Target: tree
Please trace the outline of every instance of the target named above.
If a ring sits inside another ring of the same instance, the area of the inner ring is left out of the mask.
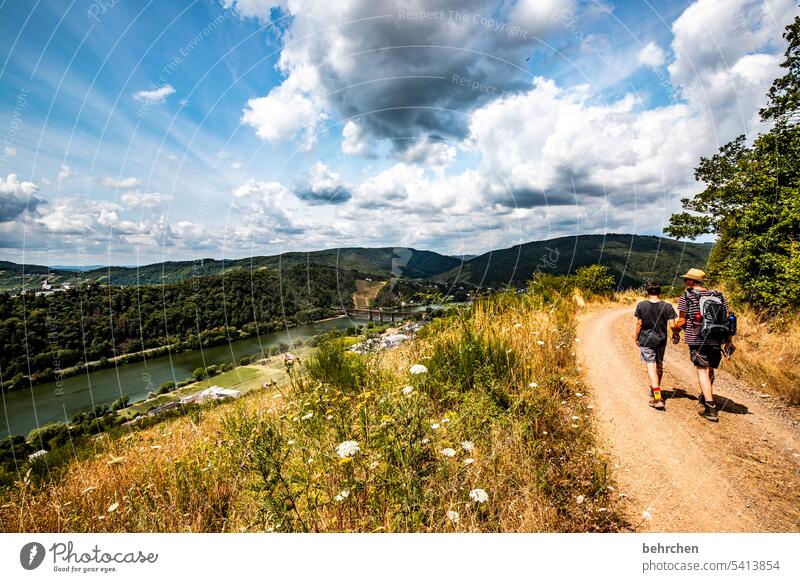
[[[800,96],[800,19],[796,17],[784,36],[789,42],[783,66],[788,69],[787,74],[774,82],[768,94],[769,103],[761,112],[763,119],[777,121],[773,129],[761,135],[748,147],[743,135],[720,148],[718,153],[708,158],[701,158],[694,177],[705,184],[705,189],[694,197],[682,199],[683,211],[672,216],[665,231],[672,237],[693,239],[704,234],[717,235],[717,244],[709,259],[708,269],[711,275],[729,283],[738,297],[772,313],[795,309],[800,305],[800,168],[800,132],[796,120]]]
[[[592,265],[579,268],[576,272],[574,278],[576,286],[583,291],[598,294],[606,293],[614,290],[616,283],[615,279],[606,266],[602,265]]]

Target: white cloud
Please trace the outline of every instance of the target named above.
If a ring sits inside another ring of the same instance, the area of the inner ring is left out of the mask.
[[[58,175],[58,180],[59,182],[68,178],[72,176],[72,172],[69,166],[65,165],[61,165],[61,167],[60,171]]]
[[[133,97],[135,100],[144,102],[148,104],[159,104],[164,102],[166,98],[175,93],[175,89],[169,84],[167,84],[152,90],[142,90],[134,93]]]
[[[343,138],[341,145],[341,149],[344,154],[351,155],[363,155],[367,153],[369,145],[364,132],[360,125],[352,120],[348,120],[345,125],[342,132]]]
[[[139,186],[143,183],[140,179],[133,177],[118,179],[111,177],[104,177],[99,181],[103,186],[116,189],[125,189],[134,188]]]
[[[172,200],[172,196],[168,194],[162,194],[158,192],[151,192],[149,193],[136,191],[122,193],[121,199],[127,208],[147,208],[149,209],[156,208],[165,204]]]
[[[15,220],[27,211],[32,212],[36,210],[37,206],[46,201],[36,195],[39,189],[35,183],[26,181],[20,182],[15,174],[12,173],[7,175],[5,179],[0,178],[0,222],[7,222]]]
[[[441,141],[418,141],[410,147],[397,153],[396,157],[410,164],[424,165],[436,169],[445,169],[456,159],[456,148]]]
[[[296,197],[311,204],[341,204],[350,199],[352,195],[349,187],[336,172],[322,162],[317,162],[311,169],[308,175],[293,189]]]
[[[55,234],[88,235],[97,232],[98,228],[107,228],[114,224],[119,218],[118,212],[122,209],[117,205],[106,201],[91,200],[81,197],[64,197],[48,205],[46,210],[37,221],[48,231]]]
[[[279,3],[272,0],[219,0],[224,9],[234,9],[243,17],[254,17],[264,23],[269,22],[270,7]]]
[[[246,198],[250,197],[257,198],[262,202],[266,204],[281,204],[285,197],[289,193],[287,188],[278,182],[267,182],[251,179],[236,188],[232,192],[235,198]]]
[[[641,49],[638,55],[638,60],[640,64],[655,69],[660,67],[666,62],[666,55],[662,48],[657,44],[655,42],[651,41]]]
[[[284,82],[270,91],[267,96],[248,100],[247,106],[242,116],[242,122],[255,128],[258,136],[265,140],[272,142],[280,141],[295,137],[299,139],[301,149],[307,150],[316,143],[318,132],[327,115],[324,110],[324,103],[319,96],[317,73],[315,67],[305,66],[296,68]]]
[[[4,155],[7,157],[12,157],[16,156],[17,152],[16,148],[12,146],[5,146],[3,152],[4,150]]]

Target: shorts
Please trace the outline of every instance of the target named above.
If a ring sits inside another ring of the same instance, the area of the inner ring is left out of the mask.
[[[711,368],[715,369],[719,367],[722,356],[721,346],[703,345],[700,346],[689,346],[690,352],[690,359],[696,368],[705,369]]]
[[[640,345],[641,361],[645,363],[653,363],[662,364],[664,359],[666,344],[665,344],[655,348],[643,346]]]

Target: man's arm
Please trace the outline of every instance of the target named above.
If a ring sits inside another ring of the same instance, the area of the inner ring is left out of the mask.
[[[639,344],[639,339],[642,328],[642,320],[637,317],[636,320],[634,337],[634,341],[638,348]]]

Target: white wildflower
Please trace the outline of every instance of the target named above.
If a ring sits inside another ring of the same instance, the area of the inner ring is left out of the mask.
[[[538,383],[532,382],[527,385],[531,388],[537,388],[539,386]]]
[[[406,385],[402,390],[402,393],[406,395],[409,395],[414,392],[414,387],[410,385]]]
[[[428,371],[427,367],[421,364],[414,364],[410,369],[410,373],[413,375],[418,375],[427,373]]]
[[[469,465],[475,462],[474,458],[465,458],[463,462],[464,465]]]
[[[338,445],[337,449],[337,453],[340,458],[352,457],[361,450],[357,442],[358,441],[350,440],[343,442]]]
[[[575,394],[576,397],[583,397],[584,395],[583,393],[577,392]]]
[[[449,520],[455,524],[459,523],[460,519],[460,514],[456,511],[450,510],[448,511],[447,512],[447,516]]]
[[[537,340],[537,344],[541,346],[544,346],[545,344],[545,342],[541,340]]]
[[[439,429],[440,427],[441,426],[437,423],[432,423],[431,426],[432,429],[435,430]]]
[[[336,495],[335,500],[338,502],[340,502],[347,498],[350,494],[349,490],[344,489],[340,493]]]
[[[582,504],[585,499],[584,495],[578,495],[576,498],[576,503],[578,504]]]
[[[653,517],[651,512],[647,510],[646,510],[642,512],[642,518],[647,521],[653,520],[652,519]]]
[[[426,444],[430,443],[430,439],[426,437],[420,440],[421,444],[425,445]]]
[[[440,421],[443,423],[449,423],[450,421],[450,419],[446,417],[445,417]]]
[[[108,513],[112,513],[118,509],[120,503],[116,502],[114,503],[108,507]]]
[[[456,451],[452,448],[448,448],[441,449],[441,454],[447,457],[453,457],[456,455]]]
[[[287,444],[290,445],[294,445],[295,443],[295,441],[291,439],[287,441]]]
[[[580,419],[580,417],[578,416],[573,416],[570,418],[574,421],[576,421]]]
[[[471,451],[474,449],[474,445],[472,441],[471,441],[466,440],[461,442],[461,444],[462,448],[466,451]]]
[[[488,494],[485,490],[480,488],[476,488],[469,492],[469,497],[475,502],[479,503],[483,503],[487,502],[489,498]]]
[[[514,326],[515,329],[518,329],[523,327],[524,326],[520,323],[515,323]]]
[[[311,419],[314,415],[314,413],[312,412],[308,412],[308,413],[302,416],[301,419],[302,420],[306,420]]]
[[[330,414],[326,416],[326,419],[329,420],[333,420],[333,415],[330,415]]]

